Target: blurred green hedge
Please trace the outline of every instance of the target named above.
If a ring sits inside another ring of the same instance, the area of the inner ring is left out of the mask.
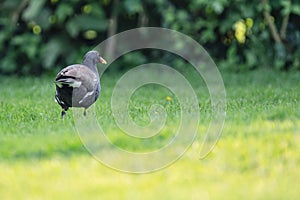
[[[170,28],[187,34],[203,45],[220,67],[235,71],[240,71],[266,67],[284,70],[295,69],[300,69],[300,2],[289,0],[280,0],[276,1],[258,0],[251,1],[241,0],[193,0],[189,1],[173,0],[71,0],[1,0],[0,5],[0,74],[37,75],[50,70],[54,70],[75,62],[80,62],[83,54],[111,35],[129,29],[144,26],[153,26]],[[144,60],[151,59],[141,53],[135,53],[135,60]]]

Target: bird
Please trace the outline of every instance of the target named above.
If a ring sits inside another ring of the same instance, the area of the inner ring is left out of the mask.
[[[97,66],[98,63],[107,64],[107,62],[100,55],[98,51],[94,50],[87,52],[83,58],[82,64],[74,64],[66,67],[61,70],[57,75],[55,79],[56,90],[55,94],[55,98],[56,102],[60,105],[62,109],[61,113],[61,117],[64,118],[68,109],[71,107],[85,108],[84,109],[83,115],[86,116],[86,110],[98,99],[101,89],[98,71]]]

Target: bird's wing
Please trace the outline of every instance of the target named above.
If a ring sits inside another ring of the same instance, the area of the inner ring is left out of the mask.
[[[60,87],[63,85],[67,85],[70,87],[77,88],[81,86],[86,88],[87,91],[94,91],[95,89],[95,83],[97,83],[98,79],[97,80],[97,75],[87,67],[83,65],[77,64],[76,65],[72,65],[65,68],[61,71],[58,74],[56,78],[55,82],[58,87]]]

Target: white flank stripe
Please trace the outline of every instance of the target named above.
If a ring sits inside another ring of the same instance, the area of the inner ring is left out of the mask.
[[[80,103],[82,103],[85,99],[94,94],[94,91],[90,91],[92,92],[88,92],[79,102]]]

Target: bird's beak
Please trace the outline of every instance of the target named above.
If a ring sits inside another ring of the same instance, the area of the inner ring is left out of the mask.
[[[103,64],[107,64],[107,63],[101,56],[100,58],[100,62]]]

